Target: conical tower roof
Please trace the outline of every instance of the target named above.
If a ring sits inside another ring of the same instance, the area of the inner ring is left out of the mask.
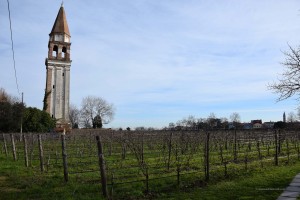
[[[50,34],[51,35],[55,33],[62,33],[66,34],[70,36],[70,34],[67,21],[66,19],[66,15],[63,7],[63,4],[60,8],[54,24],[52,30]]]

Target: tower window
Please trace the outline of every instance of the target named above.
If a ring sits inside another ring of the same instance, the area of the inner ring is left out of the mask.
[[[62,73],[62,76],[64,76],[64,73]]]
[[[58,46],[56,45],[53,47],[52,56],[53,57],[57,58],[58,52]]]
[[[62,50],[62,58],[65,58],[66,52],[66,47],[63,47]]]
[[[55,87],[55,85],[53,85],[53,90]]]

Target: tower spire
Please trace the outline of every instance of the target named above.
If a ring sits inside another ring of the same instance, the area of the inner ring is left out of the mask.
[[[70,34],[67,21],[66,16],[63,5],[63,1],[62,4],[62,6],[60,8],[55,21],[52,29],[50,35],[52,35],[56,33],[64,34],[68,34],[66,35],[70,36]]]

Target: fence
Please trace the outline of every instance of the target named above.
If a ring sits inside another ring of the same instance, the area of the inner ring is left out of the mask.
[[[179,188],[183,186],[198,184],[204,184],[212,179],[221,179],[235,176],[255,168],[262,168],[272,165],[288,164],[300,159],[300,150],[299,146],[300,136],[298,131],[290,130],[241,130],[177,131],[122,131],[100,130],[74,130],[71,134],[61,135],[52,133],[40,134],[2,134],[2,144],[1,153],[18,162],[24,159],[25,166],[37,170],[51,174],[63,173],[65,183],[70,181],[88,184],[100,184],[103,196],[108,198],[119,197],[115,194],[121,193],[125,195],[128,188],[133,187],[135,191],[145,192],[169,190],[173,188]]]

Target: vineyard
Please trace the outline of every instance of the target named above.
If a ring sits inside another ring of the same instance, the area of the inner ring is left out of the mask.
[[[284,165],[291,164],[300,159],[300,133],[293,130],[230,130],[164,131],[124,131],[102,130],[75,130],[71,133],[64,135],[54,133],[36,134],[2,134],[1,140],[2,144],[1,153],[9,159],[14,159],[17,163],[24,162],[25,166],[36,173],[45,173],[50,177],[60,175],[61,181],[67,184],[72,183],[85,184],[90,188],[90,192],[103,197],[118,199],[140,198],[146,195],[155,198],[155,194],[162,192],[205,186],[209,181],[221,180],[241,176],[249,171],[259,168],[264,169],[270,166]]]

